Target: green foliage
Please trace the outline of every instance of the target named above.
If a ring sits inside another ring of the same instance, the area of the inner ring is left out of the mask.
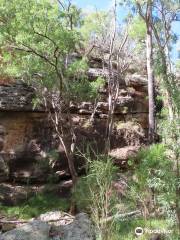
[[[88,69],[88,67],[87,60],[84,58],[80,60],[77,60],[73,62],[70,64],[69,65],[67,71],[68,76],[70,77],[77,78],[75,79],[83,78],[85,76]]]
[[[63,76],[65,71],[64,66],[65,60],[68,55],[75,51],[80,43],[81,39],[80,33],[78,32],[77,27],[80,23],[80,12],[73,4],[68,12],[60,8],[57,1],[42,0],[38,1],[34,0],[27,0],[23,1],[16,0],[9,2],[2,0],[0,2],[0,17],[1,21],[0,28],[1,34],[0,41],[0,45],[2,49],[3,65],[4,70],[8,75],[21,78],[28,81],[36,81],[36,84],[42,84],[50,88],[55,88],[59,87],[61,81],[65,86],[66,84]],[[69,27],[69,18],[71,16],[73,28]]]
[[[133,19],[131,24],[129,28],[129,36],[133,39],[137,41],[141,41],[145,39],[146,33],[146,27],[145,23],[142,19],[142,18],[135,16]]]
[[[175,203],[176,179],[173,168],[173,162],[168,158],[166,146],[162,144],[157,144],[155,145],[151,145],[149,148],[141,150],[136,159],[136,161],[139,161],[139,165],[134,165],[135,169],[133,180],[130,186],[130,192],[132,199],[141,203],[144,209],[148,214],[152,211],[155,211],[160,208],[164,215],[170,220],[175,220],[174,208],[173,207]],[[133,165],[134,160],[129,162]],[[152,195],[155,195],[153,200]],[[141,192],[141,195],[138,194]],[[172,215],[172,219],[170,219]]]
[[[85,15],[83,20],[83,24],[81,28],[81,32],[83,37],[85,40],[85,42],[87,42],[103,36],[105,32],[104,31],[106,28],[110,20],[110,17],[107,12],[101,11],[97,11],[99,12],[88,13],[90,14]]]
[[[85,206],[87,206],[87,208],[91,207],[91,201],[95,200],[94,199],[93,197],[95,194],[98,200],[98,196],[96,194],[100,195],[101,193],[104,198],[105,191],[106,192],[107,192],[109,188],[110,191],[112,181],[115,179],[115,174],[117,171],[117,169],[113,164],[111,159],[105,156],[97,155],[95,160],[90,160],[92,159],[88,158],[89,165],[88,169],[89,168],[87,176],[80,179],[78,184],[77,185],[75,193],[75,198],[77,195],[77,204],[81,203],[80,204],[80,207]],[[78,197],[82,194],[85,196]],[[89,201],[89,204],[86,203],[86,201]],[[86,189],[86,191],[83,190]]]
[[[177,229],[171,227],[165,219],[157,219],[151,218],[146,221],[143,220],[145,219],[140,218],[138,219],[128,219],[128,220],[116,223],[113,230],[113,238],[112,236],[111,240],[132,240],[136,239],[135,234],[135,229],[138,227],[142,227],[143,229],[156,230],[160,230],[163,232],[164,230],[168,231],[168,230],[172,231],[170,233],[165,235],[165,239],[168,240],[175,239],[173,240],[178,240],[178,234]],[[153,235],[149,233],[145,233],[141,236],[137,238],[141,240],[146,240],[151,238],[152,236]]]
[[[66,211],[68,210],[70,206],[67,200],[65,199],[60,198],[57,196],[49,194],[39,194],[34,197],[30,198],[26,203],[20,204],[18,206],[10,207],[4,206],[0,206],[0,213],[4,214],[8,217],[12,217],[16,216],[17,218],[24,219],[29,219],[34,217],[38,217],[41,214],[50,211],[57,210]]]
[[[159,185],[158,182],[159,180],[164,177],[168,177],[166,172],[162,172],[166,169],[171,168],[171,162],[167,160],[165,147],[161,144],[156,144],[158,145],[152,145],[147,149],[142,149],[139,153],[137,157],[140,161],[140,165],[136,171],[137,176],[141,183],[144,185],[151,187],[160,188],[164,186],[160,183]],[[158,185],[154,186],[153,184],[153,183]]]
[[[32,99],[33,109],[37,109],[35,108],[41,103],[41,99],[38,97],[36,97]]]
[[[110,222],[110,224],[103,220],[107,218],[110,215],[114,214],[116,210],[117,199],[112,187],[112,181],[116,178],[116,174],[117,170],[113,163],[111,159],[106,156],[99,155],[92,161],[88,156],[89,166],[89,170],[87,176],[81,179],[77,184],[74,194],[74,198],[79,208],[86,208],[90,213],[93,221],[96,227],[97,233],[97,239],[110,239],[111,233],[111,229],[112,227]]]
[[[98,90],[105,85],[105,81],[104,79],[100,77],[96,79],[97,80],[90,82],[84,75],[84,78],[75,79],[75,80],[71,82],[70,86],[70,90],[72,94],[72,97],[71,97],[73,100],[73,95],[76,102],[80,101],[84,101],[91,100],[91,101],[97,98],[98,96]]]
[[[177,60],[176,65],[177,70],[180,70],[180,60]]]
[[[94,95],[97,95],[97,91],[102,87],[105,85],[106,81],[104,78],[100,77],[99,76],[96,80],[91,82],[90,85],[91,83],[91,88]]]
[[[104,80],[100,78],[93,82],[88,82],[86,74],[88,69],[87,60],[85,59],[77,60],[73,59],[73,55],[80,46],[82,38],[80,33],[81,17],[81,12],[72,4],[69,10],[60,8],[57,2],[45,0],[35,1],[37,0],[14,1],[9,4],[4,0],[0,0],[0,19],[2,20],[0,26],[1,36],[0,41],[0,45],[2,49],[2,65],[4,74],[22,79],[25,81],[33,83],[41,88],[45,87],[51,90],[61,90],[61,95],[69,99],[78,101],[79,100],[92,99],[97,97],[98,88],[102,85]],[[32,100],[35,108],[40,101],[39,98]],[[101,15],[105,17],[105,13]],[[70,17],[72,25],[70,25]]]

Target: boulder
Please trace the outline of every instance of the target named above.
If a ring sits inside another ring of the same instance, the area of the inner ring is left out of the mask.
[[[107,102],[98,102],[97,105],[97,109],[104,111],[108,111],[109,106]]]
[[[99,77],[108,78],[109,74],[108,69],[96,68],[89,68],[87,73],[89,80],[95,80]],[[113,74],[117,76],[117,72],[113,72],[115,73]]]
[[[136,156],[140,148],[140,146],[125,146],[127,147],[113,149],[110,151],[109,156],[113,158],[115,163],[119,166],[123,167],[126,166],[129,158],[134,157]]]
[[[61,232],[63,236],[63,240],[82,240],[80,239],[87,240],[93,240],[95,236],[94,228],[90,219],[89,219],[88,215],[84,213],[81,213],[77,215],[74,221],[71,224],[60,226],[59,229]]]
[[[82,102],[78,107],[79,109],[92,110],[93,109],[93,105],[92,102]]]
[[[136,74],[127,75],[126,78],[126,82],[128,86],[131,86],[135,88],[138,87],[147,87],[147,77],[146,75],[142,75],[138,74],[134,73]]]
[[[60,239],[67,240],[91,240],[95,239],[95,234],[93,225],[87,214],[83,213],[78,214],[75,218],[73,222],[73,219],[70,224],[65,223],[61,222],[61,224],[55,226],[55,222],[59,220],[60,216],[61,218],[63,214],[57,211],[55,212],[51,212],[44,214],[42,214],[39,218],[39,220],[33,220],[16,228],[5,233],[0,236],[0,240],[62,240]],[[53,223],[49,223],[47,222],[52,221]]]
[[[47,240],[51,239],[49,237],[50,225],[47,224],[47,223],[36,220],[33,221],[22,225],[14,229],[3,234],[2,235],[0,239],[1,240]]]

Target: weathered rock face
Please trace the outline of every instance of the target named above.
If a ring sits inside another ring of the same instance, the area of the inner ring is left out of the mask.
[[[53,194],[60,197],[67,197],[70,195],[70,191],[72,187],[72,182],[71,180],[67,180],[57,184],[51,184],[51,186],[44,184],[39,184],[27,185],[18,184],[12,183],[14,184],[6,183],[0,183],[0,202],[7,205],[11,206],[12,205],[16,205],[22,202],[24,202],[29,198],[37,195],[38,194]]]
[[[43,220],[35,220],[26,224],[25,224],[5,233],[0,236],[0,240],[62,240],[60,239],[69,240],[91,240],[95,239],[95,234],[92,223],[89,218],[87,214],[84,213],[78,214],[72,222],[72,223],[66,225],[62,224],[58,225],[51,225],[46,222],[51,221],[56,222],[57,218],[61,217],[61,216],[60,212],[53,212],[55,213],[50,212],[52,213],[47,213],[39,218]]]
[[[27,224],[25,224],[4,234],[0,237],[0,239],[5,240],[43,240],[49,240],[49,233],[50,227],[47,223],[39,221],[34,221]]]
[[[34,111],[32,101],[35,96],[35,89],[23,83],[4,83],[0,85],[0,181],[9,181],[19,183],[44,183],[50,180],[56,182],[70,178],[67,161],[63,147],[58,144],[57,137],[53,130],[53,127],[43,106],[38,106]],[[139,146],[145,141],[145,133],[148,128],[148,114],[147,83],[145,77],[134,74],[129,76],[121,83],[117,104],[115,110],[114,121],[115,123],[111,139],[112,155],[116,162],[121,163],[122,156],[117,157],[116,150],[129,146]],[[108,103],[107,88],[100,89],[101,97],[100,101],[98,102],[93,123],[89,121],[90,117],[94,110],[94,106],[91,102],[71,103],[70,109],[77,139],[77,146],[81,151],[86,150],[87,144],[91,144],[96,151],[101,152],[104,148],[104,142],[107,124],[108,110]],[[95,79],[99,76],[102,76],[102,70],[99,62],[96,67],[94,62],[88,73],[90,79]],[[65,111],[62,116],[64,123],[65,131],[67,134],[65,140],[70,147],[71,138],[68,134],[69,123],[67,121]],[[75,156],[75,162],[78,172],[83,171],[83,162],[81,158]],[[131,125],[126,124],[133,121],[141,130]],[[121,128],[123,122],[126,126]],[[104,76],[107,77],[106,71]]]
[[[87,240],[91,240],[95,239],[95,236],[92,224],[87,214],[83,213],[79,214],[78,214],[75,219],[74,222],[68,225],[61,226],[61,230],[63,233],[63,239],[66,240],[77,240],[82,239]]]
[[[4,84],[1,86],[0,87],[0,110],[11,111],[31,111],[33,106],[32,104],[32,100],[34,96],[35,98],[35,93],[34,89],[26,84],[19,83],[21,84],[15,83],[11,83],[13,84]]]

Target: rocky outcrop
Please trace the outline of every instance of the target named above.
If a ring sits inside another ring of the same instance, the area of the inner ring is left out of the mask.
[[[4,110],[5,111],[32,111],[33,106],[32,101],[32,100],[35,96],[35,92],[34,88],[31,87],[26,84],[20,83],[14,83],[10,84],[4,84],[0,86],[0,111]]]
[[[75,219],[71,224],[62,226],[60,229],[63,234],[63,239],[66,240],[77,240],[81,239],[86,240],[91,240],[95,239],[95,236],[94,229],[90,220],[87,214],[83,213],[79,214],[78,214]]]
[[[113,158],[114,162],[116,165],[120,165],[123,168],[127,168],[128,163],[127,160],[132,157],[135,157],[137,154],[140,148],[140,146],[125,146],[127,147],[120,148],[116,148],[111,150],[109,154],[109,156]]]
[[[70,178],[69,170],[65,153],[63,147],[58,143],[57,138],[45,108],[42,104],[34,108],[33,101],[36,95],[35,88],[22,82],[9,82],[4,81],[0,83],[0,182],[8,181],[8,184],[32,184],[32,186],[38,184],[42,185],[48,182],[55,184]],[[141,145],[144,143],[148,126],[148,112],[147,85],[146,76],[142,76],[135,74],[129,74],[121,81],[119,93],[114,116],[114,126],[111,138],[112,156],[119,166],[123,167],[123,162],[127,160],[123,158],[120,149]],[[108,114],[108,102],[107,85],[103,88],[99,89],[100,97],[99,101],[95,107],[91,102],[80,102],[82,103],[71,102],[70,111],[75,132],[77,139],[77,146],[79,151],[85,151],[87,145],[90,145],[99,152],[102,152],[104,148]],[[107,78],[108,74],[107,65],[103,71],[101,59],[91,58],[89,63],[90,67],[87,74],[91,82],[99,77]],[[68,132],[69,126],[66,115],[66,110],[62,108],[62,121],[64,126],[65,140],[69,147],[71,142],[71,137]],[[75,156],[75,162],[76,168],[79,173],[83,173],[85,168],[83,159],[79,156]],[[14,188],[18,191],[11,196],[20,196],[15,198],[14,204],[25,197],[19,195],[18,188]],[[8,196],[3,189],[1,196],[1,201],[7,200]],[[94,120],[90,121],[91,114],[94,113]],[[114,71],[114,78],[117,74],[116,69]],[[128,124],[132,122],[137,124]],[[126,154],[128,158],[130,154]],[[9,198],[8,202],[12,202]]]
[[[32,221],[32,222],[25,224],[17,228],[7,232],[1,235],[0,240],[38,240],[50,240],[49,236],[50,226],[49,224],[44,222],[38,221]]]
[[[38,194],[53,194],[60,197],[68,197],[70,194],[71,189],[72,185],[72,181],[70,180],[66,180],[68,181],[61,181],[61,183],[48,185],[44,184],[40,184],[26,185],[11,183],[0,183],[0,202],[7,205],[11,206],[12,205],[16,205],[20,203],[24,202],[29,198],[37,195]]]
[[[95,239],[95,234],[94,229],[92,223],[87,214],[84,213],[78,214],[72,222],[68,224],[61,223],[60,225],[54,224],[54,223],[50,225],[48,222],[56,222],[61,215],[60,212],[53,212],[55,213],[50,212],[52,213],[48,213],[44,214],[47,216],[40,216],[40,220],[34,220],[5,233],[0,236],[0,240],[62,240],[60,239],[69,240],[81,240],[79,239],[87,240],[91,240]]]

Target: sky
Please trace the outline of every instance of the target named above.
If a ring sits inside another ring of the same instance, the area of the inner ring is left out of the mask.
[[[73,0],[74,3],[81,8],[82,8],[86,11],[93,11],[94,9],[101,10],[105,10],[109,9],[112,5],[112,0]],[[174,22],[172,27],[174,32],[179,36],[179,42],[178,42],[173,46],[172,57],[173,61],[175,62],[178,56],[178,54],[177,50],[180,49],[180,21],[178,22]],[[125,9],[123,9],[119,11],[119,15],[120,15],[119,19],[122,20],[126,16],[127,12]]]
[[[111,0],[73,0],[73,2],[77,4],[79,7],[89,9],[93,9],[91,8],[96,7],[98,9],[104,10],[109,8],[112,2]]]

